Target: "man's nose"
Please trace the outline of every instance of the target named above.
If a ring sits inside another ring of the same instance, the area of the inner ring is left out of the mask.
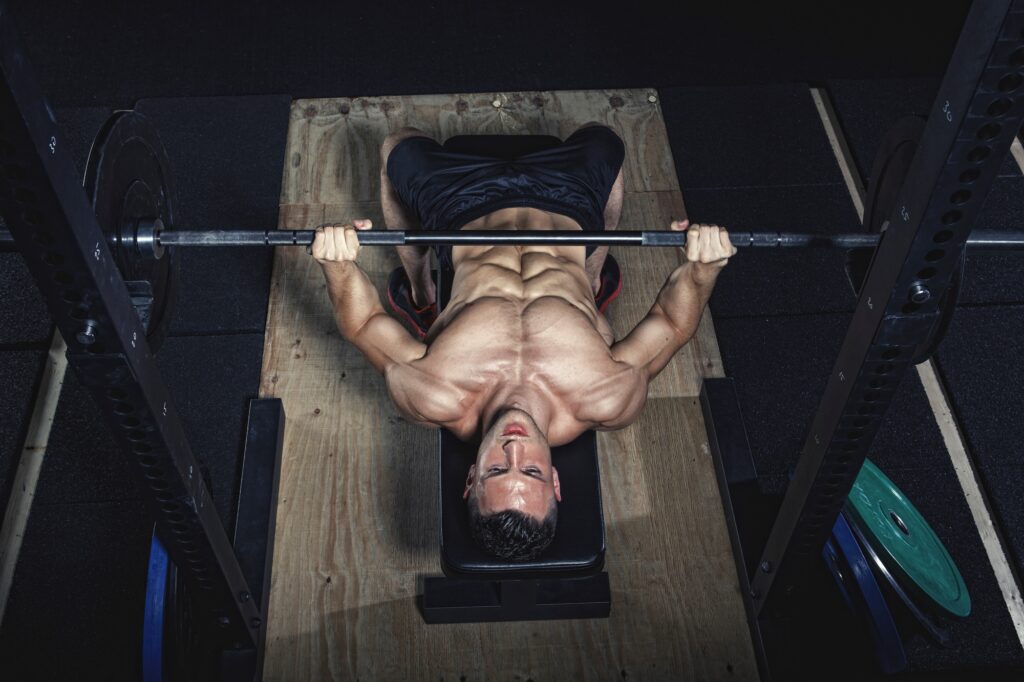
[[[516,467],[518,458],[525,452],[526,445],[522,442],[515,439],[504,444],[502,449],[510,460],[509,464]]]

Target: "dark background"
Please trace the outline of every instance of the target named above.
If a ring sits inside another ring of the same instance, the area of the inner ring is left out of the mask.
[[[80,168],[96,129],[114,109],[136,107],[157,123],[178,182],[181,224],[274,228],[290,98],[458,92],[657,87],[683,191],[691,215],[768,230],[858,230],[856,217],[806,87],[823,86],[832,100],[862,176],[885,129],[905,114],[928,111],[967,10],[968,2],[695,4],[625,3],[618,5],[477,2],[255,3],[74,2],[11,2],[34,71],[53,103]],[[131,475],[85,392],[68,374],[0,637],[0,680],[136,679],[139,671],[142,596],[152,522]],[[726,372],[735,379],[757,464],[769,491],[783,488],[855,303],[839,252],[738,257],[721,279],[711,302]],[[159,359],[193,449],[206,470],[221,518],[232,523],[246,402],[257,394],[271,257],[266,249],[209,250],[183,258],[179,310]],[[1013,257],[971,258],[964,302],[938,361],[998,524],[1018,571],[1024,566],[1024,468],[1017,453],[1024,438],[1019,377],[1024,375],[1024,271]],[[976,607],[971,619],[953,625],[954,645],[941,651],[916,634],[907,637],[912,674],[918,677],[1019,674],[1023,655],[919,383],[911,376],[903,385],[870,456],[918,503],[964,572]],[[0,501],[4,503],[50,335],[48,315],[16,254],[0,254],[0,381],[10,389],[0,392]],[[868,648],[841,612],[822,611],[805,619],[813,640],[799,640],[798,675],[820,680],[875,676]],[[1024,224],[1024,179],[1006,163],[978,227],[1013,230]]]
[[[111,105],[129,106],[142,97],[233,95],[286,93],[296,98],[453,92],[736,84],[854,78],[937,76],[942,73],[970,3],[964,1],[743,3],[647,2],[602,3],[520,2],[258,2],[95,2],[65,1],[11,3],[37,73],[57,106]]]

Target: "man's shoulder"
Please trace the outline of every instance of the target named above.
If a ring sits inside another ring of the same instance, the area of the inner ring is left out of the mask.
[[[386,385],[393,402],[408,416],[420,422],[446,426],[463,419],[476,402],[472,393],[448,379],[441,373],[435,372],[430,364],[422,364],[420,360],[410,363],[391,367],[385,374]]]

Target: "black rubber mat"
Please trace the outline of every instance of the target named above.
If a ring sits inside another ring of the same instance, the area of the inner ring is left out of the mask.
[[[858,229],[859,222],[807,86],[803,83],[739,88],[670,88],[662,90],[662,107],[687,212],[692,221],[721,224],[734,231],[845,232]],[[856,304],[844,271],[845,255],[834,251],[815,250],[771,252],[738,253],[720,277],[710,304],[717,319],[726,317],[849,311]]]
[[[721,273],[709,304],[716,318],[743,316],[802,314],[853,310],[856,300],[845,272],[845,252],[823,249],[784,250],[746,249],[736,255]],[[718,223],[732,230],[817,232],[843,232],[857,229],[859,222],[844,186],[840,185],[819,186],[751,187],[714,190],[684,190],[684,198],[691,220]]]
[[[249,401],[258,395],[264,336],[258,333],[209,336],[173,337],[166,342],[158,357],[160,368],[182,420],[193,453],[205,470],[216,507],[226,527],[233,527],[236,510],[241,460],[244,444]]]
[[[49,682],[56,680],[102,680],[133,681],[141,679],[141,650],[146,572],[152,521],[139,501],[106,501],[76,504],[34,504],[0,633],[0,677],[6,680]]]
[[[952,404],[983,483],[987,491],[992,509],[1001,528],[1019,575],[1024,575],[1024,499],[1021,494],[1024,484],[1024,458],[1021,453],[1024,436],[1024,392],[1021,387],[1024,374],[1024,306],[993,306],[982,308],[962,308],[957,311],[948,335],[938,353],[938,363]]]
[[[237,504],[238,466],[244,444],[244,432],[249,400],[257,395],[263,343],[262,333],[222,336],[196,337],[172,337],[166,341],[158,356],[158,363],[184,427],[192,451],[203,469],[215,503],[225,527],[232,527]],[[72,374],[66,378],[36,496],[37,502],[55,505],[141,499],[133,463],[118,448],[88,392]]]
[[[21,351],[0,351],[0,380],[5,388],[0,394],[0,504],[0,508],[6,509],[12,483],[20,456],[25,434],[34,404],[34,399],[46,354],[44,350],[25,350]]]
[[[740,87],[666,88],[660,90],[662,107],[680,183],[685,196],[688,190],[745,187],[841,184],[842,178],[822,126],[807,85],[797,83]]]
[[[291,98],[287,96],[140,100],[135,107],[155,124],[168,153],[177,186],[177,229],[276,229],[280,188]],[[171,334],[199,334],[242,331],[251,332],[264,330],[273,250],[265,248],[193,249],[176,251],[180,269],[178,303],[171,329]]]
[[[921,671],[1024,665],[1024,653],[1017,642],[1013,626],[920,382],[912,371],[900,387],[868,455],[907,494],[940,536],[962,571],[973,600],[973,613],[966,621],[950,624],[954,644],[948,649],[939,649],[919,636],[909,637],[907,645],[912,668]],[[726,374],[734,377],[758,474],[765,474],[765,492],[782,493],[799,455],[808,428],[849,321],[842,315],[815,315],[798,317],[716,320],[716,329]]]

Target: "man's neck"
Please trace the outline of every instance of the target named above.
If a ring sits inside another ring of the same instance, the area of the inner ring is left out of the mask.
[[[550,399],[541,391],[529,386],[520,386],[508,391],[500,391],[495,394],[482,413],[481,428],[481,433],[486,432],[500,415],[511,409],[517,409],[529,414],[543,435],[547,438],[553,410]]]

